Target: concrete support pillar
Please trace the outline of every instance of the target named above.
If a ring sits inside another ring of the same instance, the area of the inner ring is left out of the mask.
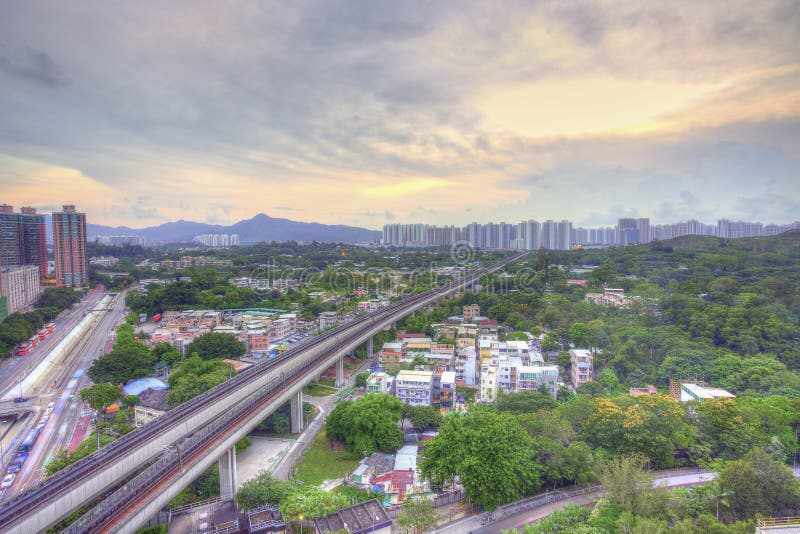
[[[303,407],[302,390],[292,397],[290,409],[291,415],[291,429],[292,433],[298,433],[302,432],[304,424],[303,417]]]
[[[233,498],[238,488],[235,448],[232,447],[223,453],[219,459],[220,489],[220,494],[223,499],[229,498]]]
[[[342,356],[337,360],[336,367],[336,376],[335,383],[336,387],[341,387],[344,383],[344,357]]]
[[[367,353],[368,359],[372,359],[374,356],[374,336],[370,336],[367,342]]]

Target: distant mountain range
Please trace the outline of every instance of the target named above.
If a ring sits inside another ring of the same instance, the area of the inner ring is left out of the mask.
[[[135,235],[144,237],[148,242],[189,242],[197,235],[207,233],[239,234],[240,244],[250,244],[259,242],[304,241],[352,243],[374,241],[381,236],[381,232],[358,227],[299,222],[281,218],[274,218],[262,213],[249,219],[240,221],[230,226],[217,225],[181,220],[151,227],[136,229],[123,226],[113,227],[87,223],[87,236],[89,241],[93,241],[97,236],[120,235]],[[49,214],[47,216],[48,241],[52,240],[50,233],[52,227]]]

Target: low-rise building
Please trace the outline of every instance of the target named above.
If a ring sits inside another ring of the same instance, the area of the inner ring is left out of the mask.
[[[167,412],[169,408],[167,400],[168,391],[148,388],[138,393],[139,403],[134,407],[135,425],[138,428],[156,419]]]
[[[456,373],[453,371],[445,371],[438,375],[435,375],[434,388],[434,402],[438,402],[441,408],[452,408],[455,401],[456,387]]]
[[[316,519],[313,523],[318,534],[331,534],[343,532],[348,532],[352,534],[365,534],[369,533],[382,534],[391,534],[392,521],[384,507],[376,498],[335,512],[324,517]]]
[[[629,390],[629,395],[633,397],[642,396],[654,396],[658,394],[656,387],[652,385],[648,385],[644,387],[631,387]]]
[[[337,312],[327,311],[329,312],[320,312],[318,319],[318,324],[319,330],[325,330],[334,326],[338,325],[339,319]]]
[[[456,346],[459,347],[475,346],[478,333],[478,326],[475,324],[463,323],[456,326]]]
[[[473,386],[477,384],[478,375],[478,363],[477,352],[474,346],[470,347],[464,347],[458,349],[454,365],[456,380],[463,383],[468,386]]]
[[[475,303],[476,304],[464,305],[463,308],[463,320],[468,323],[472,321],[476,317],[480,317],[480,308],[479,304]]]
[[[572,349],[568,352],[570,353],[571,371],[572,385],[576,388],[585,383],[593,379],[593,352],[583,349]]]
[[[403,340],[404,344],[404,350],[406,355],[417,353],[421,353],[430,352],[432,343],[431,337],[420,337],[418,338],[407,338]]]
[[[587,293],[585,296],[585,300],[603,306],[628,307],[631,302],[631,298],[625,296],[623,289],[611,288],[605,288],[603,293]]]
[[[395,378],[394,385],[395,395],[404,403],[416,406],[421,405],[430,406],[432,402],[433,388],[433,372],[429,371],[405,370],[401,370]]]
[[[372,372],[367,380],[365,389],[367,393],[387,393],[388,389],[388,377],[387,373],[381,372]]]
[[[517,383],[515,391],[537,391],[541,386],[545,386],[547,390],[554,399],[557,399],[558,387],[558,380],[559,370],[558,366],[520,366],[517,371]]]
[[[692,383],[682,383],[680,397],[681,402],[685,402],[693,400],[718,399],[721,398],[735,398],[735,395],[723,389],[703,386]]]
[[[480,388],[480,401],[486,403],[496,402],[499,384],[498,381],[498,368],[495,366],[489,366],[486,370],[481,373]]]
[[[292,322],[288,319],[283,318],[272,322],[270,328],[270,337],[274,339],[281,339],[285,338],[289,336],[293,333]]]

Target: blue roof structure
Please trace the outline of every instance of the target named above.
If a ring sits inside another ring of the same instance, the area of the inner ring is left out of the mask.
[[[143,391],[147,389],[160,390],[167,390],[170,388],[166,383],[159,379],[150,377],[133,380],[122,387],[126,395],[139,395]]]

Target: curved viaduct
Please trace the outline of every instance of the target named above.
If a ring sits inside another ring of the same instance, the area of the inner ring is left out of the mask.
[[[0,511],[0,531],[26,533],[44,531],[74,510],[101,497],[101,501],[68,528],[67,532],[132,532],[164,508],[176,494],[215,462],[219,462],[222,493],[229,497],[236,489],[234,444],[280,406],[291,400],[293,424],[302,419],[302,388],[373,335],[413,312],[475,283],[484,274],[498,270],[526,255],[521,252],[485,269],[480,269],[443,286],[409,297],[348,324],[337,327],[288,350],[280,356],[247,369],[232,379],[174,409],[158,419],[122,437],[98,452],[81,460],[6,503]]]

